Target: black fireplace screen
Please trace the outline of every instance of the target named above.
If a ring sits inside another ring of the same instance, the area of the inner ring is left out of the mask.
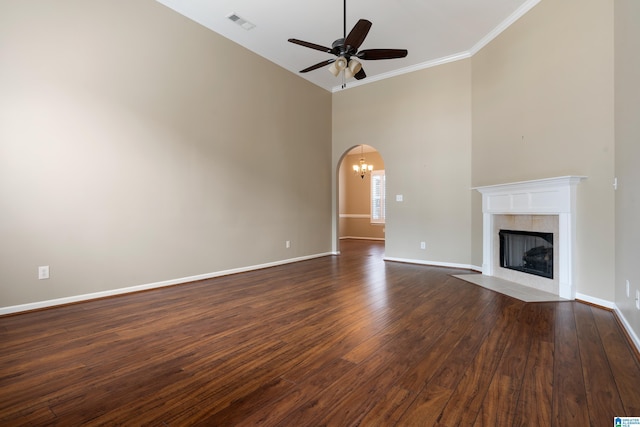
[[[500,242],[500,266],[506,268],[553,279],[553,233],[547,233],[523,231],[503,230],[499,230]]]

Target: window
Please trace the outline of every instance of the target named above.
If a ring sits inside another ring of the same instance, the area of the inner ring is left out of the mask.
[[[385,170],[375,170],[371,172],[371,223],[376,224],[384,224],[385,222],[386,211],[385,206]]]

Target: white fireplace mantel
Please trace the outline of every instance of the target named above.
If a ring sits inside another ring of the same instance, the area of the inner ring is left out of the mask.
[[[565,176],[552,178],[495,185],[473,188],[482,194],[483,224],[483,258],[482,273],[489,276],[493,276],[494,257],[493,219],[495,215],[558,215],[559,223],[558,249],[559,257],[559,297],[574,300],[576,291],[573,281],[575,237],[576,195],[576,185],[587,177],[581,176]]]

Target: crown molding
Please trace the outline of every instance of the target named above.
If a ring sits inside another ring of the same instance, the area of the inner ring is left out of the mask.
[[[522,5],[506,19],[499,24],[477,43],[468,50],[459,53],[414,65],[374,76],[368,77],[364,80],[349,82],[344,89],[341,85],[335,86],[330,90],[333,93],[367,84],[408,73],[441,65],[452,62],[469,58],[473,56],[515,22],[537,5],[542,0],[529,0]]]
[[[349,82],[345,88],[342,88],[341,85],[332,87],[331,92],[333,93],[382,80],[389,78],[424,69],[433,67],[468,58],[472,55],[467,51],[425,62],[408,67],[395,70],[385,73],[369,77],[363,80],[357,80],[353,82]]]
[[[542,0],[529,0],[522,5],[513,13],[492,30],[469,50],[470,56],[474,55],[499,35],[505,30],[538,4]]]

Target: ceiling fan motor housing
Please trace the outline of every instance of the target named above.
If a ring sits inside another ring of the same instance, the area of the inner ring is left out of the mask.
[[[345,38],[340,38],[333,42],[331,51],[334,55],[339,56],[345,57],[348,61],[351,56],[357,54],[357,49],[351,46],[345,46]]]

